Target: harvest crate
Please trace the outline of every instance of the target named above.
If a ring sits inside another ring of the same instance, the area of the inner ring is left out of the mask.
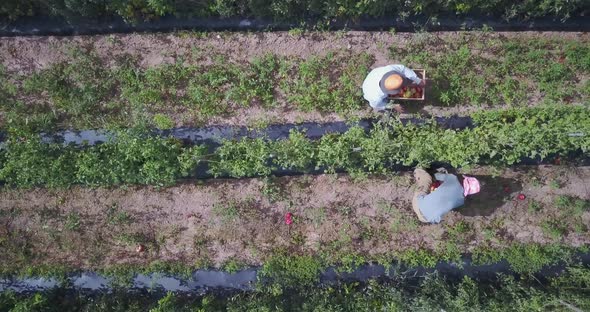
[[[388,99],[399,100],[417,101],[421,101],[425,99],[425,88],[423,85],[422,90],[422,97],[420,98],[405,98],[398,95],[390,95]],[[420,78],[425,81],[426,79],[426,73],[424,69],[413,69],[413,70],[419,78]]]

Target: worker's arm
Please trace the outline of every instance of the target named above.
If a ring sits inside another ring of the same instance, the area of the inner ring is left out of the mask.
[[[401,64],[397,64],[399,65],[392,65],[392,70],[397,70],[395,71],[401,72],[404,77],[412,81],[416,84],[418,85],[422,83],[422,79],[419,78],[414,71]]]
[[[445,182],[448,176],[448,174],[446,173],[442,173],[438,172],[440,173],[435,173],[434,175],[436,180],[438,181]]]

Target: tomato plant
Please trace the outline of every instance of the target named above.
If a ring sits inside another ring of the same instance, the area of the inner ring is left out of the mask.
[[[327,172],[345,171],[353,174],[389,172],[392,165],[428,165],[433,162],[445,162],[457,167],[488,163],[512,165],[527,157],[544,159],[553,155],[566,155],[571,152],[581,151],[587,153],[590,149],[590,112],[584,107],[549,107],[482,112],[473,115],[476,127],[461,129],[443,129],[433,121],[418,125],[410,124],[404,125],[398,120],[376,125],[369,133],[357,125],[340,134],[327,134],[317,141],[309,140],[303,132],[292,131],[287,140],[271,141],[263,138],[228,140],[205,158],[205,146],[184,146],[175,139],[151,137],[143,132],[119,131],[111,141],[95,146],[66,146],[41,142],[38,136],[11,135],[1,156],[0,179],[11,185],[29,187],[37,185],[64,186],[76,183],[91,185],[141,184],[168,185],[175,183],[179,178],[192,175],[197,165],[204,161],[208,162],[210,173],[217,177],[222,176],[240,177],[267,176],[279,168],[300,171],[323,169]]]

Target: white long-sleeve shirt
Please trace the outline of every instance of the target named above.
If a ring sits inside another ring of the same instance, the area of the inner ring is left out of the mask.
[[[394,64],[375,68],[368,74],[363,83],[362,87],[363,93],[363,97],[368,101],[370,106],[377,110],[383,110],[387,104],[388,94],[385,94],[381,89],[379,84],[385,73],[392,71],[396,71],[406,78],[412,80],[415,84],[420,84],[422,80],[417,76],[415,72],[401,64]]]

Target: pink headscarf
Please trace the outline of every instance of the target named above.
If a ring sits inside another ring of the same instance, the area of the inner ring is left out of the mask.
[[[478,193],[480,190],[480,185],[479,181],[475,178],[473,177],[463,176],[463,182],[464,194],[465,198],[466,196]]]

